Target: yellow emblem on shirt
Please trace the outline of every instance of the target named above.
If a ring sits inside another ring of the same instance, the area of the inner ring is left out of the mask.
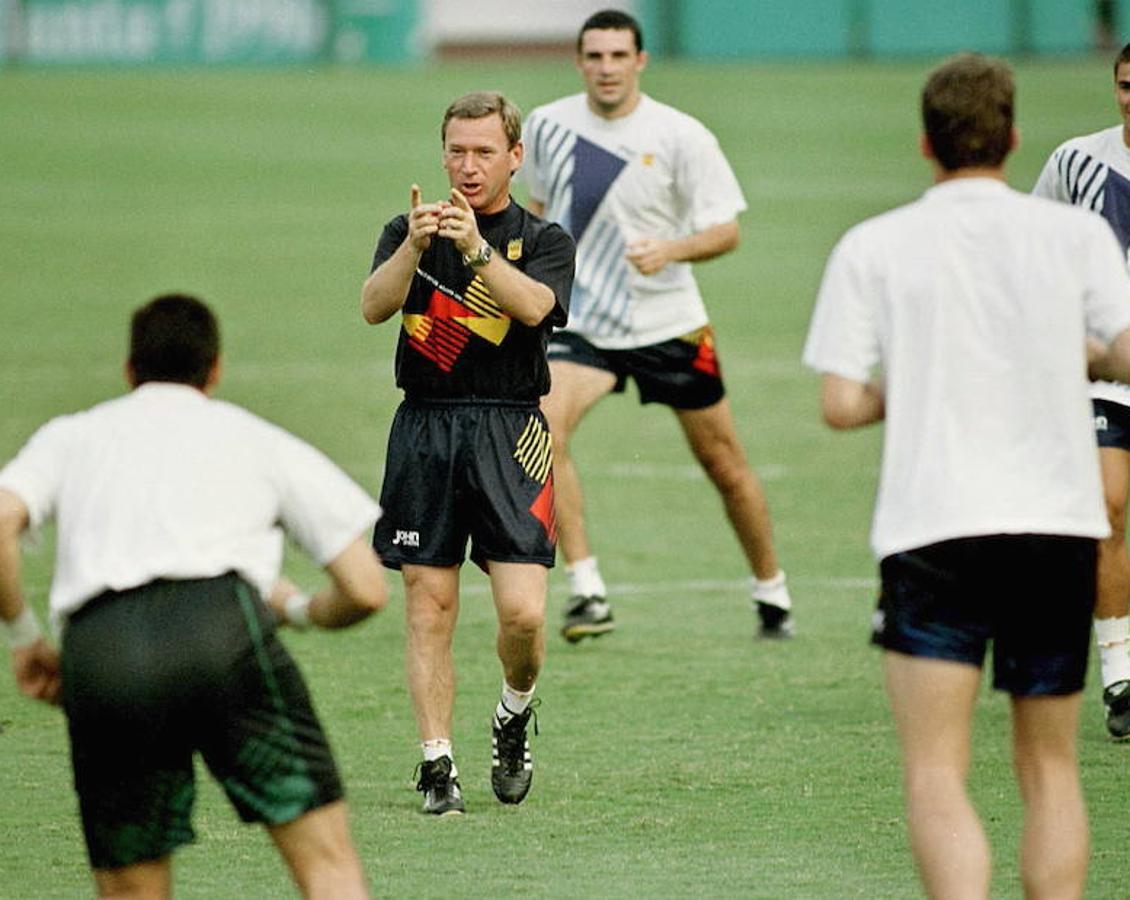
[[[523,242],[521,238],[515,238],[508,242],[506,250],[506,258],[510,261],[516,261],[522,257]]]
[[[655,158],[654,154],[650,153],[644,153],[641,157],[641,161],[642,165],[647,166],[651,166],[655,163]]]

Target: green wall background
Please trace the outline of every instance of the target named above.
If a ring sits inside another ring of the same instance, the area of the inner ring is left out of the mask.
[[[425,59],[428,50],[419,39],[422,11],[421,0],[230,0],[226,4],[200,0],[0,0],[0,61],[36,64],[252,64],[320,61],[402,63]],[[1094,0],[837,0],[638,0],[624,5],[636,11],[644,26],[648,48],[654,55],[707,60],[824,57],[879,58],[936,55],[967,49],[1006,55],[1086,53],[1095,43]]]

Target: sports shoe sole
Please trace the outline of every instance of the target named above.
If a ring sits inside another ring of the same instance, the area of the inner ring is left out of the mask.
[[[568,643],[576,643],[587,637],[599,637],[614,630],[616,626],[614,622],[592,624],[588,623],[565,626],[561,629],[561,634]]]
[[[454,815],[462,815],[465,811],[461,795],[458,801],[458,805],[453,805],[445,809],[439,810],[435,810],[424,808],[420,810],[421,814],[438,817]]]

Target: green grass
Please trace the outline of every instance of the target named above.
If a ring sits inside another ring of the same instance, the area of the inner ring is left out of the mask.
[[[455,738],[470,814],[458,820],[424,820],[411,782],[418,749],[403,674],[402,589],[385,615],[348,633],[292,635],[287,639],[308,677],[347,779],[354,829],[376,895],[389,897],[548,897],[741,896],[771,898],[909,897],[919,893],[903,832],[896,748],[879,682],[879,655],[865,645],[875,573],[866,539],[880,432],[833,436],[817,420],[817,382],[798,361],[825,255],[850,223],[920,194],[929,172],[916,153],[916,95],[927,63],[652,66],[645,79],[650,94],[695,113],[717,132],[751,203],[739,252],[699,268],[747,453],[763,473],[798,608],[801,636],[786,645],[754,643],[739,554],[712,490],[694,468],[671,416],[620,397],[599,407],[578,437],[594,541],[615,595],[619,632],[573,648],[550,636],[533,794],[520,808],[501,808],[489,794],[489,715],[499,687],[491,606],[481,574],[469,568],[456,650],[460,679]],[[445,189],[438,151],[438,121],[447,102],[467,89],[499,87],[525,108],[578,88],[575,73],[565,62],[514,65],[472,63],[411,70],[7,72],[0,79],[0,460],[10,457],[40,422],[118,393],[128,311],[158,291],[197,291],[220,312],[225,332],[228,373],[220,393],[316,442],[372,491],[378,490],[387,429],[398,398],[390,374],[396,327],[367,328],[357,312],[358,292],[381,224],[405,208],[413,180],[435,195]],[[0,685],[0,897],[83,897],[89,890],[60,714],[19,698],[4,667]],[[1010,169],[1013,184],[1027,190],[1050,150],[1064,138],[1116,122],[1105,60],[1024,63],[1018,67],[1021,146]],[[200,841],[175,858],[179,897],[288,896],[288,880],[262,832],[240,826],[214,785],[202,778],[196,818]],[[1123,871],[1126,748],[1106,742],[1093,679],[1079,736],[1094,844],[1088,897],[1128,898]],[[973,789],[996,849],[996,897],[1019,896],[1015,853],[1021,817],[1008,763],[1007,700],[985,690],[978,709]],[[52,536],[26,557],[25,580],[40,611],[49,584]],[[314,585],[313,566],[293,557],[288,574]],[[553,573],[551,624],[564,597],[563,576]]]

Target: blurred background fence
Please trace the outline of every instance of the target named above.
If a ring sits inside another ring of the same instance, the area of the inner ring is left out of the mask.
[[[522,54],[569,47],[579,24],[588,13],[612,4],[634,12],[644,25],[650,51],[661,56],[703,60],[808,57],[875,58],[940,54],[968,48],[1005,55],[1070,54],[1114,47],[1125,17],[1115,0],[721,0],[522,0],[128,0],[0,0],[0,62],[9,66],[359,62],[401,64],[465,52]]]

